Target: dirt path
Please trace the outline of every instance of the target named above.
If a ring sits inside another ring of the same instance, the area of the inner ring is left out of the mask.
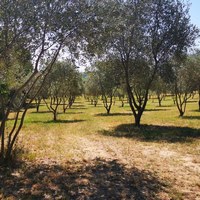
[[[90,165],[94,166],[96,162],[102,162],[100,164],[117,162],[119,164],[125,167],[125,170],[129,170],[136,169],[140,171],[140,174],[150,173],[163,183],[167,185],[166,190],[159,193],[159,199],[165,200],[170,199],[183,199],[200,200],[200,156],[198,153],[198,149],[195,151],[184,153],[182,144],[161,143],[151,142],[144,142],[130,138],[105,136],[97,133],[95,134],[84,134],[82,135],[73,133],[74,127],[69,131],[61,136],[56,134],[56,130],[48,133],[48,137],[45,143],[45,148],[41,149],[41,159],[38,154],[38,162],[41,164],[50,164],[54,165],[56,163],[62,166],[66,161],[71,163],[71,161],[79,163],[78,165]],[[45,159],[43,155],[47,152],[51,152],[49,161],[49,153]],[[76,168],[76,164],[70,164],[72,168]],[[65,133],[65,127],[63,127],[63,133]],[[118,173],[118,169],[114,172]],[[32,149],[35,149],[34,145]]]
[[[136,167],[142,170],[148,170],[152,172],[157,174],[160,178],[168,184],[173,183],[173,192],[178,194],[173,198],[185,199],[189,199],[200,200],[200,156],[196,155],[184,154],[175,150],[171,150],[168,146],[164,144],[161,146],[150,145],[146,143],[130,141],[130,139],[122,138],[113,140],[113,138],[103,137],[93,137],[81,137],[77,139],[79,148],[82,152],[83,158],[85,160],[93,160],[99,158],[107,160],[116,160],[121,163],[125,165],[127,168]],[[167,199],[172,197],[164,196]]]
[[[128,163],[126,159],[123,156],[121,149],[116,146],[118,145],[114,141],[101,138],[90,138],[82,137],[78,139],[79,144],[79,148],[81,149],[84,154],[84,159],[87,160],[92,160],[97,158],[101,158],[107,160],[113,160],[115,159],[120,161],[121,163],[126,164]]]

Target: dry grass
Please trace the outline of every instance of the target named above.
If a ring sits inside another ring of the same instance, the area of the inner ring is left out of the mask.
[[[169,97],[163,103],[163,107],[157,107],[157,103],[150,100],[142,120],[143,125],[140,129],[133,127],[133,117],[127,104],[124,108],[120,108],[120,102],[116,102],[111,111],[111,116],[105,115],[106,111],[100,103],[96,108],[82,99],[78,99],[75,103],[72,109],[67,110],[66,114],[59,114],[57,123],[52,122],[52,114],[48,112],[45,106],[41,106],[41,113],[35,113],[33,108],[28,113],[22,132],[18,141],[18,145],[23,147],[24,151],[21,155],[22,160],[26,163],[24,169],[16,169],[14,173],[25,174],[20,176],[22,182],[28,179],[32,181],[30,184],[20,184],[12,191],[8,191],[9,180],[13,178],[12,174],[7,177],[8,183],[4,185],[1,190],[2,198],[25,199],[57,199],[96,199],[191,199],[200,199],[200,122],[200,113],[197,109],[197,105],[196,98],[188,104],[187,111],[184,118],[178,118],[178,112]],[[58,187],[56,194],[48,191],[49,185],[45,185],[45,180],[38,186],[40,182],[38,178],[31,178],[29,171],[33,171],[37,170],[46,176],[53,177],[46,180],[53,183],[57,178],[60,182],[53,185]],[[20,192],[20,187],[25,188],[26,194]],[[60,173],[65,179],[60,180]],[[41,193],[45,191],[46,197]],[[50,174],[51,169],[54,176]],[[31,164],[33,169],[29,169]],[[17,191],[15,195],[13,191]]]

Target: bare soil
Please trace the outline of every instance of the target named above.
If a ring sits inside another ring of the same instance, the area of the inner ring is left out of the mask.
[[[1,189],[1,199],[94,199],[153,199],[161,199],[165,200],[176,199],[187,199],[196,200],[200,199],[200,159],[199,155],[185,154],[182,152],[173,150],[173,148],[169,149],[169,144],[152,144],[145,142],[141,142],[125,138],[115,139],[112,137],[98,136],[74,136],[74,139],[77,143],[75,148],[73,149],[74,155],[69,161],[65,160],[61,160],[51,159],[47,157],[34,162],[28,162],[24,163],[23,168],[17,168],[5,171],[5,169],[0,171],[1,177],[0,185]]]

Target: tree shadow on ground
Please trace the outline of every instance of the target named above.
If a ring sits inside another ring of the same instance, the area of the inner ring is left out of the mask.
[[[147,141],[168,142],[172,143],[177,142],[193,142],[195,138],[200,138],[200,129],[191,128],[187,127],[164,126],[152,125],[141,125],[141,127],[136,127],[132,124],[122,124],[114,128],[114,130],[110,131],[104,130],[99,132],[102,134],[107,136],[120,137],[124,137],[136,139],[143,141]]]
[[[32,123],[42,123],[47,124],[62,123],[77,123],[87,121],[85,120],[55,120],[57,121],[52,120],[44,121],[40,120],[37,120],[29,122]]]
[[[74,112],[68,111],[71,109],[67,109],[65,113],[61,112],[58,114],[81,114],[84,112]],[[31,114],[39,114],[52,113],[51,111],[38,111],[40,112],[33,111],[35,112],[31,112]]]
[[[196,109],[191,111],[195,112],[200,112],[200,110],[198,109]]]
[[[54,121],[54,120],[45,121],[42,123],[77,123],[87,121],[85,120],[79,120],[73,119],[75,120],[58,120]]]
[[[151,109],[145,109],[145,112],[154,111],[169,111],[169,109],[165,109],[161,107],[157,108]]]
[[[85,107],[76,107],[72,106],[74,107],[69,108],[69,110],[77,109],[79,110],[82,109],[80,110],[85,109],[89,109]]]
[[[190,100],[188,101],[186,102],[188,103],[198,103],[198,100]]]
[[[195,120],[200,120],[200,116],[183,116],[182,118],[184,119]]]
[[[0,185],[0,196],[3,200],[7,198],[12,199],[68,199],[72,200],[79,199],[102,200],[130,199],[135,200],[153,200],[158,199],[158,193],[166,191],[167,185],[158,179],[159,178],[147,171],[142,171],[136,168],[124,168],[126,167],[115,160],[108,161],[98,158],[92,161],[70,162],[66,163],[64,167],[56,163],[52,163],[30,164],[25,166],[21,169],[10,170],[5,171],[0,168],[0,174],[1,178]]]
[[[96,117],[101,116],[107,116],[105,117],[114,116],[130,116],[134,114],[130,113],[109,113],[111,114],[103,113],[102,113],[95,114]]]
[[[69,111],[68,113],[68,110],[64,113],[61,114],[83,114],[85,112],[73,112]]]
[[[51,113],[51,111],[47,110],[49,111],[38,111],[40,112],[34,111],[30,113],[32,114],[40,114]]]

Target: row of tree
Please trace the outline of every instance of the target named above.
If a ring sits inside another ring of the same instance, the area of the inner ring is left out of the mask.
[[[38,113],[41,100],[45,103],[49,111],[53,113],[53,120],[56,121],[58,113],[58,108],[62,106],[63,113],[65,113],[67,109],[71,107],[74,102],[76,97],[83,95],[88,100],[90,100],[95,107],[100,99],[101,99],[106,110],[107,114],[109,114],[112,106],[115,102],[116,98],[120,99],[123,108],[124,103],[128,97],[125,85],[122,71],[117,60],[98,61],[95,65],[89,68],[82,74],[77,70],[76,66],[68,60],[66,61],[56,62],[53,67],[50,74],[48,74],[46,81],[41,90],[35,98],[33,106],[35,105]],[[149,92],[149,98],[157,98],[159,106],[161,106],[162,101],[165,97],[171,95],[179,111],[180,116],[183,116],[186,108],[187,101],[197,93],[200,98],[200,68],[199,61],[200,57],[198,53],[196,55],[192,55],[185,60],[182,66],[174,68],[170,75],[172,78],[158,75],[155,78]],[[134,81],[134,90],[140,91],[144,89],[143,81],[143,76],[138,76],[132,80]],[[30,99],[32,93],[34,97],[34,89],[28,98]],[[1,88],[2,92],[6,92],[5,88]],[[40,81],[36,86],[40,87]],[[2,96],[6,96],[2,93]]]
[[[147,103],[150,90],[157,77],[164,77],[167,79],[176,78],[170,75],[179,76],[175,71],[182,71],[177,69],[183,65],[183,61],[187,53],[187,48],[193,44],[194,40],[198,34],[198,30],[194,26],[190,24],[190,20],[187,9],[180,1],[164,0],[158,1],[153,0],[149,1],[105,1],[97,3],[94,6],[96,17],[94,17],[92,22],[95,29],[93,37],[89,37],[88,41],[91,52],[100,60],[104,60],[108,61],[116,59],[122,73],[123,78],[122,82],[125,83],[131,109],[135,119],[135,125],[139,127],[141,117],[145,109]]]
[[[185,112],[187,101],[197,93],[199,97],[199,103],[200,101],[200,56],[198,52],[195,54],[189,56],[182,61],[182,63],[177,66],[168,66],[170,70],[164,73],[166,74],[157,74],[154,79],[149,90],[148,95],[149,93],[148,100],[152,96],[157,98],[160,107],[162,105],[162,101],[165,97],[171,95],[178,109],[180,116],[183,116]],[[84,86],[86,99],[90,99],[92,104],[96,105],[99,99],[103,100],[104,107],[106,108],[108,114],[110,113],[111,107],[115,98],[118,97],[121,102],[123,107],[125,99],[128,95],[126,89],[124,81],[124,76],[122,71],[120,68],[118,61],[106,60],[108,61],[100,61],[90,69],[86,70],[86,77]],[[145,82],[146,75],[148,71],[143,70],[137,72],[136,77],[132,77],[132,88],[135,92],[135,97],[138,102],[144,100],[140,99],[142,94],[146,87]],[[200,103],[199,105],[199,111],[200,109]]]
[[[61,105],[64,113],[65,113],[67,109],[71,107],[74,102],[76,97],[81,95],[82,93],[82,79],[81,75],[77,70],[76,66],[74,65],[70,62],[68,61],[64,61],[66,62],[59,62],[55,63],[50,74],[47,77],[47,79],[41,91],[37,96],[35,99],[37,110],[37,112],[39,112],[39,108],[41,101],[42,100],[43,100],[47,107],[49,111],[53,113],[53,120],[57,121],[58,109]]]
[[[10,0],[0,1],[0,104],[1,115],[0,134],[1,142],[0,159],[3,163],[11,159],[12,151],[17,138],[23,125],[24,119],[28,109],[35,99],[39,102],[42,97],[56,119],[57,113],[56,103],[63,104],[64,110],[67,105],[66,101],[70,98],[74,99],[75,93],[79,93],[78,84],[79,75],[72,62],[65,64],[56,62],[59,55],[68,56],[74,61],[81,54],[89,59],[94,67],[88,75],[89,79],[98,79],[99,87],[106,110],[110,112],[112,101],[112,96],[120,85],[121,91],[125,88],[133,115],[135,119],[135,125],[139,127],[141,117],[145,109],[151,88],[156,83],[155,79],[168,80],[181,77],[192,77],[183,71],[184,59],[188,50],[193,44],[199,33],[197,28],[191,24],[187,6],[179,0],[146,0],[142,1],[134,0],[73,0],[61,0],[57,1],[51,0],[22,0],[18,1]],[[15,114],[12,126],[7,126],[7,121],[11,112]],[[179,85],[183,86],[182,79],[176,82],[176,94],[179,90]],[[58,73],[61,78],[62,82],[57,80]],[[76,88],[70,92],[69,88]],[[178,102],[178,94],[175,101]]]

